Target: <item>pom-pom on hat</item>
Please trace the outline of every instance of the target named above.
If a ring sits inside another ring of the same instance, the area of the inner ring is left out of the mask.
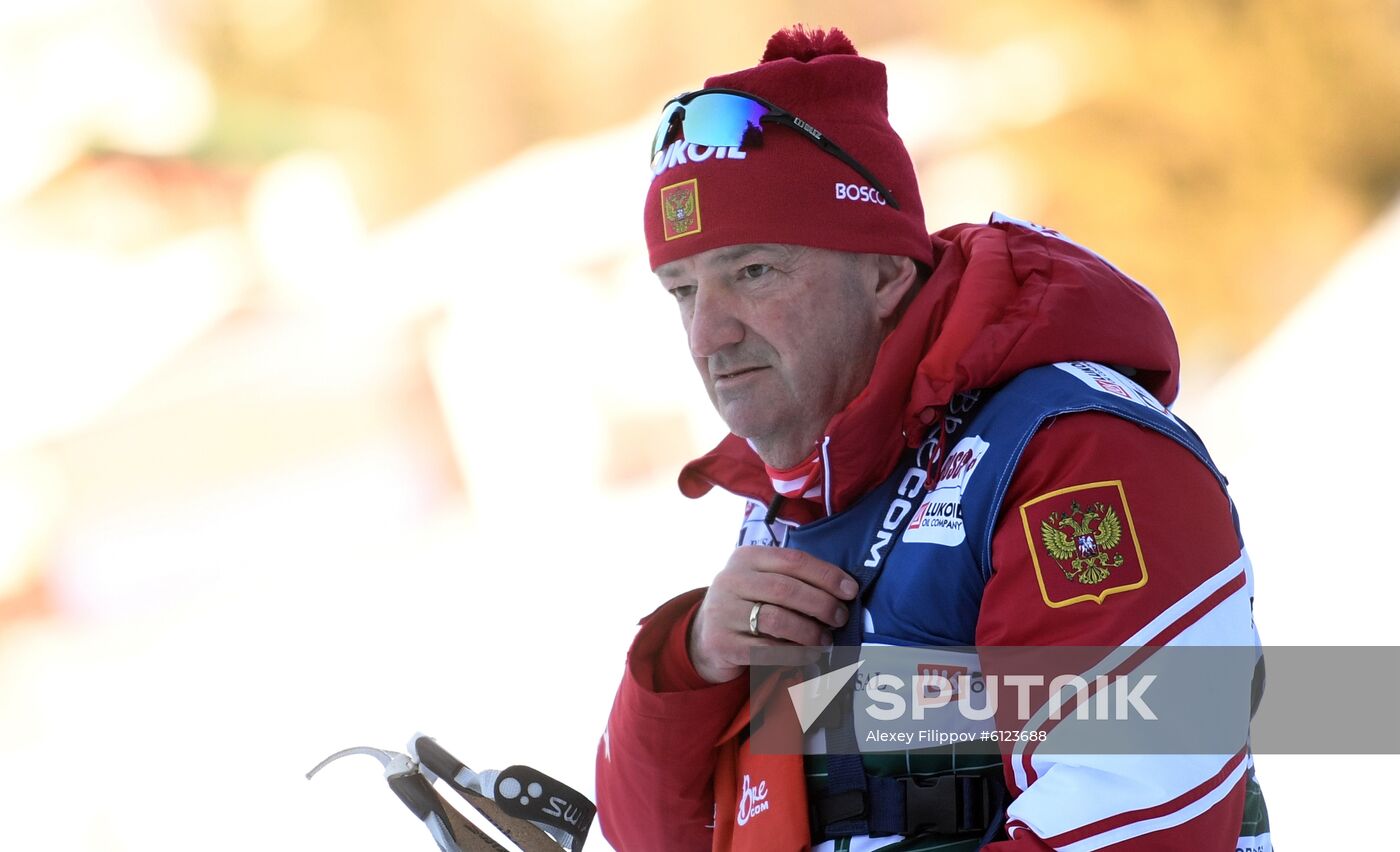
[[[645,229],[652,268],[714,248],[738,244],[783,243],[853,252],[904,255],[931,267],[931,250],[913,165],[904,144],[888,122],[885,65],[858,55],[851,41],[838,29],[809,29],[797,26],[773,34],[758,66],[707,79],[704,87],[732,89],[761,97],[812,126],[865,167],[892,195],[899,207],[890,206],[857,170],[791,127],[764,122],[761,144],[718,149],[679,141],[670,144],[656,163],[645,206]]]

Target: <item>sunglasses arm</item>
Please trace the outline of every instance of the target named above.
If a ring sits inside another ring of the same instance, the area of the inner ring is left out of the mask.
[[[824,150],[836,157],[855,171],[869,183],[888,203],[895,211],[900,209],[895,199],[886,187],[859,163],[847,154],[839,146],[824,137],[813,137]]]

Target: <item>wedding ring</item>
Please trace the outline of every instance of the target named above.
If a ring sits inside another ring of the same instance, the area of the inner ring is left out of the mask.
[[[755,602],[752,607],[749,617],[749,631],[751,635],[756,637],[761,635],[758,629],[758,624],[759,612],[764,603],[760,602]]]

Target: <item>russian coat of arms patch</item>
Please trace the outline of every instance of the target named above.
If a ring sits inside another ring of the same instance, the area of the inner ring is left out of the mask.
[[[680,237],[701,232],[701,224],[698,191],[698,179],[692,179],[664,187],[660,190],[664,237],[667,241]]]
[[[1121,481],[1113,480],[1079,485],[1050,492],[1021,505],[1020,512],[1043,600],[1048,606],[1057,608],[1088,601],[1100,604],[1110,595],[1140,588],[1148,582],[1147,570]]]

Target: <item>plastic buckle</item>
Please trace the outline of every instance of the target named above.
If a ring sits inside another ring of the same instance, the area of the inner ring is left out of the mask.
[[[911,836],[924,832],[943,834],[955,834],[985,831],[990,809],[989,791],[984,777],[966,776],[941,776],[927,779],[912,777],[899,779],[905,786],[905,835]],[[961,815],[967,805],[972,805],[970,824],[962,824]],[[964,793],[964,783],[970,788]]]

